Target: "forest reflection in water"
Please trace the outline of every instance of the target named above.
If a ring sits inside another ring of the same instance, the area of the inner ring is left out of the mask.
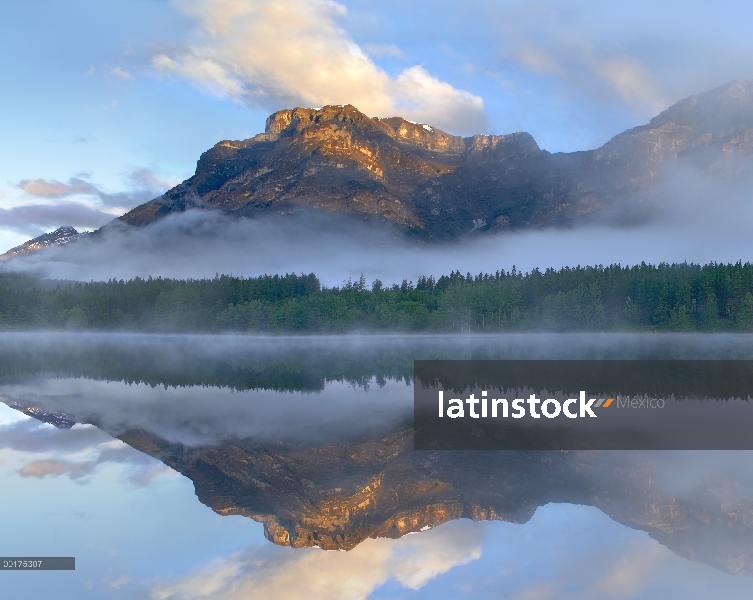
[[[2,425],[2,445],[7,451],[27,454],[10,473],[21,482],[60,487],[60,481],[89,482],[112,466],[127,470],[127,483],[143,491],[161,483],[166,466],[191,480],[199,500],[228,522],[262,522],[268,542],[225,553],[220,563],[207,563],[202,553],[183,558],[191,565],[153,572],[150,586],[135,577],[113,589],[133,589],[133,597],[255,597],[250,589],[273,591],[295,572],[311,572],[310,586],[324,577],[339,593],[321,597],[388,597],[394,593],[440,593],[441,581],[471,593],[476,583],[465,576],[501,552],[511,563],[495,570],[495,589],[522,593],[538,585],[551,588],[543,597],[594,597],[622,568],[636,572],[634,587],[619,594],[637,598],[660,585],[692,597],[707,584],[747,598],[753,588],[747,576],[753,572],[753,456],[747,452],[480,452],[414,452],[412,448],[412,360],[432,358],[753,358],[753,337],[736,335],[555,335],[263,338],[180,336],[21,334],[8,336],[0,352],[0,393],[5,404],[35,417]],[[522,556],[545,539],[528,540],[525,531],[562,541],[562,553],[550,549],[551,574],[535,574]],[[565,551],[566,544],[584,544],[583,553],[603,563],[598,577],[587,569],[573,576],[578,562]],[[691,590],[674,579],[681,571],[699,580]],[[691,567],[684,557],[716,568]],[[316,548],[350,550],[346,553],[322,553]],[[156,536],[161,524],[151,523]]]

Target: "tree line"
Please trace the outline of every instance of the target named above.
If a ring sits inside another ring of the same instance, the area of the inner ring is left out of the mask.
[[[0,275],[0,328],[5,330],[42,329],[133,330],[171,332],[301,332],[400,331],[485,332],[510,330],[523,331],[753,331],[753,264],[740,262],[733,264],[666,264],[623,267],[618,265],[539,270],[524,273],[516,270],[474,275],[456,272],[436,278],[429,276],[388,286],[377,280],[369,286],[364,278],[325,288],[314,274],[267,275],[249,278],[219,275],[212,279],[182,280],[159,278],[81,282],[56,282],[9,274]]]

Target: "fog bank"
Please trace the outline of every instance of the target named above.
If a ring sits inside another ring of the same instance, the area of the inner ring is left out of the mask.
[[[599,218],[584,217],[590,224],[568,229],[549,229],[494,233],[480,230],[452,242],[423,242],[390,225],[321,211],[269,216],[255,219],[231,218],[218,211],[194,210],[169,216],[144,228],[130,228],[115,222],[94,235],[64,247],[54,248],[34,256],[13,258],[0,266],[3,270],[33,270],[47,278],[80,280],[143,277],[201,278],[230,273],[240,276],[257,276],[267,273],[315,273],[324,285],[333,286],[364,274],[369,284],[377,278],[388,284],[431,274],[437,276],[456,270],[466,273],[493,272],[502,269],[528,270],[593,265],[689,262],[695,263],[753,261],[753,247],[750,242],[753,231],[752,184],[747,180],[728,185],[689,169],[677,169],[651,200],[626,207],[621,218],[620,207]]]

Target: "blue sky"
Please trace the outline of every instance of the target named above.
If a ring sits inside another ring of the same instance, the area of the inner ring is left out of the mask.
[[[244,139],[261,131],[268,113],[291,106],[350,102],[372,116],[400,115],[460,134],[529,131],[547,151],[570,151],[597,147],[622,130],[643,123],[678,99],[738,79],[753,79],[753,39],[749,34],[753,6],[744,2],[602,2],[445,0],[402,2],[311,0],[107,0],[5,2],[0,27],[0,109],[4,117],[0,142],[0,250],[62,225],[91,230],[192,174],[198,155],[222,139]]]

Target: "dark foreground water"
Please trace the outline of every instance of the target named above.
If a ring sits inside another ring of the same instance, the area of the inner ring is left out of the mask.
[[[412,441],[412,360],[436,358],[753,358],[753,337],[725,335],[553,335],[278,338],[33,334],[2,334],[0,344],[0,556],[76,556],[76,572],[0,572],[0,598],[15,598],[438,598],[586,599],[591,598],[753,598],[753,452],[415,452]]]

